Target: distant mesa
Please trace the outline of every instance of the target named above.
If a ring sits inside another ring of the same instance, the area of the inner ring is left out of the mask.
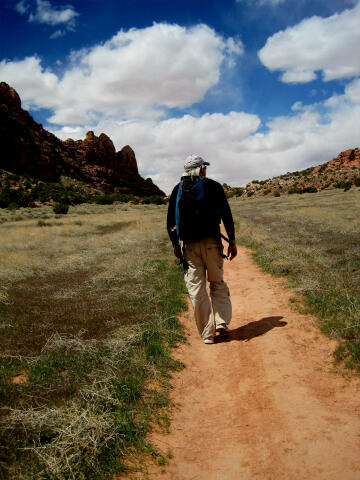
[[[135,154],[132,148],[127,145],[117,152],[112,141],[106,134],[102,133],[97,137],[92,131],[88,132],[84,140],[75,140],[69,139],[62,141],[54,135],[43,128],[41,124],[35,122],[30,114],[21,108],[21,100],[15,89],[4,82],[0,82],[0,143],[1,149],[0,168],[18,174],[27,174],[37,179],[47,182],[58,182],[61,176],[66,176],[86,183],[95,188],[105,192],[118,193],[125,193],[139,196],[166,195],[149,178],[145,180],[139,174]]]

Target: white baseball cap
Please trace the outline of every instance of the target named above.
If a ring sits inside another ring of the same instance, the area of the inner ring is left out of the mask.
[[[198,155],[194,154],[187,157],[186,160],[184,167],[184,171],[187,172],[192,170],[201,166],[206,166],[210,165],[210,163],[203,160],[203,158]]]

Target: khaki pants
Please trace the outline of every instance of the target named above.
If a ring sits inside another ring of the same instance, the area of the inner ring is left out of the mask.
[[[214,238],[206,238],[201,240],[184,244],[184,258],[187,262],[189,267],[184,277],[186,286],[193,306],[195,319],[198,330],[200,334],[204,339],[213,338],[215,334],[215,328],[219,325],[228,325],[231,319],[232,309],[229,290],[227,285],[223,279],[223,269],[222,246],[220,242]],[[210,293],[211,303],[207,293],[206,286],[206,272],[210,287]]]

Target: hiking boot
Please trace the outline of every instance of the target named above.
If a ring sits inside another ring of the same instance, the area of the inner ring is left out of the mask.
[[[214,338],[206,338],[208,339],[204,339],[204,343],[207,344],[214,344],[215,342],[214,343]]]
[[[222,333],[226,333],[230,331],[230,330],[226,324],[218,324],[220,325],[216,326],[216,332],[220,333],[220,334]]]

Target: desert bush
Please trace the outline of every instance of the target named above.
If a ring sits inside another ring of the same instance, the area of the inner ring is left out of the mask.
[[[297,187],[293,187],[288,190],[288,194],[299,194],[301,193],[301,189],[300,189]]]
[[[314,186],[309,186],[301,188],[301,187],[294,186],[288,190],[288,194],[299,194],[310,193],[314,193],[318,192],[317,188]]]
[[[55,203],[53,206],[53,210],[55,214],[67,214],[69,209],[69,205],[64,203]]]
[[[150,204],[161,205],[166,203],[166,201],[164,197],[159,195],[153,195],[151,196],[147,196],[142,199],[142,203],[145,204]]]
[[[109,205],[113,203],[114,202],[113,195],[111,194],[102,194],[104,195],[99,195],[95,197],[94,198],[95,203],[101,205]]]
[[[231,198],[235,196],[241,196],[243,193],[245,189],[241,187],[228,187],[232,189],[230,191],[229,189],[226,193],[227,198]]]
[[[312,185],[310,186],[309,186],[302,188],[300,193],[317,193],[318,191],[316,187]]]
[[[21,191],[14,190],[8,186],[1,189],[0,192],[0,208],[8,208],[10,204],[15,208],[27,206],[30,198],[30,195],[20,190]]]
[[[280,197],[280,191],[279,190],[275,190],[274,195],[274,197]]]
[[[115,202],[122,202],[126,203],[130,202],[134,204],[140,204],[138,203],[161,205],[167,203],[164,197],[160,195],[155,195],[142,197],[142,198],[131,194],[119,193],[107,193],[105,194],[99,195],[94,198],[95,203],[102,205],[109,205]]]
[[[352,181],[346,181],[342,180],[344,181],[339,181],[334,184],[334,187],[340,189],[345,189],[349,190],[350,189],[352,185]]]
[[[236,196],[242,196],[245,189],[242,187],[234,187],[233,189],[233,193],[234,192]]]

